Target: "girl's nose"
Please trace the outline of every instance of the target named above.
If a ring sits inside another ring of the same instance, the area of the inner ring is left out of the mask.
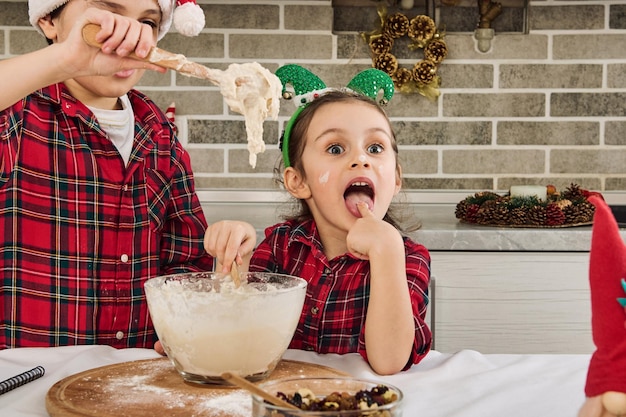
[[[364,153],[359,153],[352,165],[351,164],[352,168],[360,166],[369,167],[369,161],[367,157]]]

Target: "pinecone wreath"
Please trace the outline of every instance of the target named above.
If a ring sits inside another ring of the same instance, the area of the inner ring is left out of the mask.
[[[387,16],[387,8],[381,3],[378,7],[378,14],[380,18],[380,26],[369,33],[361,33],[362,37],[369,46],[372,54],[372,66],[389,74],[394,82],[396,89],[404,93],[418,93],[434,101],[440,96],[439,88],[441,80],[437,73],[438,67],[446,57],[448,53],[448,47],[432,18],[426,15],[419,15],[410,19],[404,14],[398,12]],[[393,51],[395,41],[406,36],[410,41],[408,48],[412,51],[418,49],[423,49],[423,57],[410,69],[402,67]]]
[[[547,201],[539,200],[536,196],[526,197],[512,197],[508,194],[502,195],[488,191],[479,192],[469,196],[458,203],[455,208],[455,217],[463,222],[483,225],[507,227],[565,227],[592,223],[595,208],[586,198],[591,194],[598,194],[581,189],[577,184],[572,184],[561,193],[555,191],[548,194]]]

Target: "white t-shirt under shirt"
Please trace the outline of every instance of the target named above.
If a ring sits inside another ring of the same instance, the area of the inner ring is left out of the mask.
[[[127,95],[119,97],[122,108],[121,110],[106,110],[89,107],[96,117],[101,127],[107,134],[109,138],[115,146],[123,159],[125,166],[127,165],[131,154],[134,140],[134,113]]]

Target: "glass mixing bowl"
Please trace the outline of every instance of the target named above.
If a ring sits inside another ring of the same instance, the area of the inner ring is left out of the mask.
[[[144,284],[150,314],[156,331],[166,353],[185,381],[197,383],[228,385],[220,376],[225,372],[235,373],[253,382],[263,380],[272,372],[287,348],[295,331],[303,307],[307,281],[293,276],[270,273],[240,272],[241,285],[237,288],[230,275],[210,272],[171,274],[150,279]]]

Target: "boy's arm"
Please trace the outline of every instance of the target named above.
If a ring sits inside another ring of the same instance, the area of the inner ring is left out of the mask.
[[[0,78],[2,82],[0,88],[0,111],[5,109],[29,94],[46,86],[79,76],[96,75],[109,75],[124,69],[148,69],[164,72],[164,69],[152,64],[128,58],[129,54],[134,53],[138,56],[145,57],[155,43],[155,35],[150,27],[132,19],[106,11],[90,7],[75,23],[67,38],[37,51],[0,61]],[[97,36],[98,41],[103,43],[102,49],[93,48],[85,43],[82,37],[82,28],[88,23],[96,23],[102,27]]]

